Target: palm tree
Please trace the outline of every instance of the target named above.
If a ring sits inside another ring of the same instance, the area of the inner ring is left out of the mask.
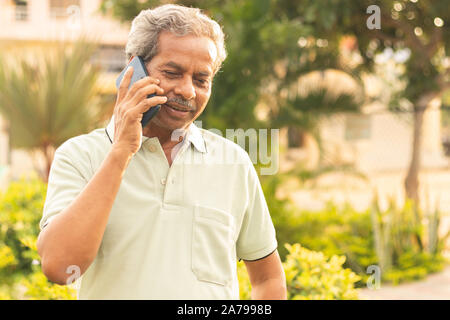
[[[0,111],[6,118],[10,125],[10,142],[12,148],[21,148],[42,154],[45,160],[45,169],[39,172],[43,179],[47,181],[55,149],[69,138],[89,131],[97,126],[101,115],[105,110],[106,105],[100,95],[96,86],[99,75],[99,69],[91,64],[90,60],[96,49],[96,45],[82,39],[72,44],[62,43],[57,43],[54,49],[47,50],[45,54],[35,57],[33,63],[25,58],[10,59],[8,64],[5,56],[0,57]]]

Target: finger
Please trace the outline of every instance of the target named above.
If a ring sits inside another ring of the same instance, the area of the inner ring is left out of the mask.
[[[164,90],[162,88],[155,84],[151,84],[141,88],[135,92],[134,96],[130,98],[132,100],[130,100],[132,105],[135,105],[142,101],[143,99],[147,98],[148,95],[156,94],[157,95],[162,95],[164,94]]]
[[[167,97],[165,96],[156,96],[149,98],[145,99],[139,103],[136,107],[130,109],[129,111],[133,116],[137,116],[144,113],[152,107],[157,106],[155,105],[163,104],[167,102]]]
[[[131,86],[127,93],[126,99],[129,99],[135,95],[138,90],[148,85],[153,84],[159,85],[160,81],[160,80],[155,78],[149,77],[145,77],[137,81],[133,84]]]
[[[129,66],[124,75],[120,83],[118,91],[118,98],[117,98],[119,102],[124,98],[128,90],[129,85],[134,71],[132,66]]]
[[[140,89],[136,92],[134,97],[129,97],[129,93],[127,96],[124,101],[118,109],[117,112],[121,115],[128,111],[128,110],[133,108],[143,101],[144,101],[144,104],[147,97],[147,96],[151,95],[155,95],[155,94],[160,96],[164,94],[164,90],[155,84],[152,84]],[[165,103],[166,101],[162,102]]]

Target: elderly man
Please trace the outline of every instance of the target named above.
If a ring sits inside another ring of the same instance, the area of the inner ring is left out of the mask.
[[[113,117],[107,127],[69,140],[57,149],[51,170],[38,244],[44,274],[55,283],[66,284],[76,270],[81,275],[78,299],[239,299],[239,291],[236,268],[237,259],[244,260],[252,286],[252,299],[286,299],[285,277],[278,254],[274,229],[256,172],[246,152],[236,144],[215,134],[197,127],[193,122],[204,110],[210,97],[213,78],[225,58],[224,37],[219,25],[196,9],[173,5],[165,5],[151,10],[144,10],[134,19],[126,48],[128,57],[140,56],[144,59],[149,75],[129,86],[133,71],[130,67],[120,83]],[[141,123],[143,113],[159,103],[163,107],[144,129]]]

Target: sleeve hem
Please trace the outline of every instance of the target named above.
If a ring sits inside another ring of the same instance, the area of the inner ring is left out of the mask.
[[[55,216],[56,215],[53,215],[46,217],[45,220],[41,221],[40,224],[40,230],[42,231],[51,221]]]
[[[276,240],[274,240],[271,244],[267,246],[262,249],[248,253],[248,254],[239,255],[238,258],[240,260],[250,261],[254,261],[262,259],[273,253],[277,248],[278,245]]]

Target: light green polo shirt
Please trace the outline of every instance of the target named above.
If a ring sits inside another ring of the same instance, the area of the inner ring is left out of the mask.
[[[275,232],[257,174],[248,154],[240,146],[218,135],[191,124],[170,168],[158,138],[143,137],[141,146],[128,165],[112,208],[103,238],[97,256],[82,277],[78,292],[78,299],[239,299],[239,289],[236,268],[236,259],[255,260],[267,256],[277,248]],[[112,118],[107,127],[68,140],[57,149],[50,172],[47,195],[40,227],[44,226],[75,199],[98,169],[111,148],[114,135],[114,123]]]

